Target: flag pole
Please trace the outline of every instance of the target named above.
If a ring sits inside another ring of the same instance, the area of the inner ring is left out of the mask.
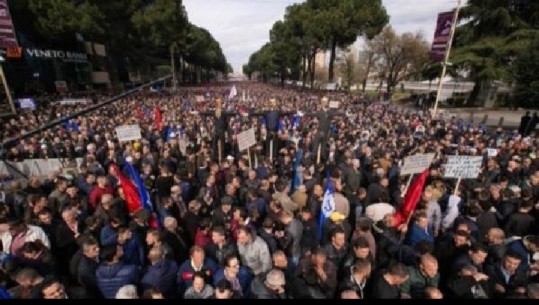
[[[458,18],[462,3],[461,0],[458,0],[458,4],[454,16],[449,39],[445,55],[444,61],[442,64],[442,70],[438,85],[436,97],[434,107],[432,113],[432,115],[435,119],[436,115],[439,101],[441,93],[443,86],[445,76],[447,71],[447,66],[451,64],[448,62],[450,55],[451,47],[452,49],[453,40],[456,29]]]
[[[404,198],[408,190],[411,183],[412,179],[414,175],[415,174],[410,174],[410,175],[404,190],[401,195],[402,198]]]
[[[319,144],[317,152],[317,164],[320,164],[321,162],[321,144]]]
[[[272,138],[270,141],[269,150],[270,150],[269,155],[269,159],[272,163],[273,161],[273,135]]]
[[[455,197],[456,196],[461,183],[462,178],[458,178],[455,188],[454,193]]]
[[[248,156],[249,166],[251,170],[252,168],[252,162],[251,157],[250,148],[248,148]]]

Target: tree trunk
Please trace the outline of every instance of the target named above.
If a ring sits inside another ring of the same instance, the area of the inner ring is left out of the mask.
[[[328,83],[332,83],[334,78],[334,65],[336,57],[336,54],[337,44],[335,40],[333,40],[331,44],[331,51],[329,64],[328,75]]]
[[[367,84],[368,78],[372,64],[372,59],[369,57],[367,64],[367,65],[364,78],[362,84],[362,91],[364,94],[366,90],[366,86]]]
[[[306,51],[302,57],[302,89],[306,88],[305,87],[305,84],[307,79],[308,67],[307,68],[308,64],[307,62],[308,60],[308,56]]]
[[[476,103],[480,93],[483,86],[483,82],[479,81],[474,82],[474,86],[470,94],[467,105],[475,105],[475,103]]]
[[[311,75],[310,77],[311,89],[314,89],[315,73],[316,69],[316,65],[315,60],[316,56],[314,55],[311,59]]]

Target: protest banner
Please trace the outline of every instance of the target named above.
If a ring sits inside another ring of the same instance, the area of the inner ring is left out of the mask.
[[[243,151],[255,145],[256,145],[256,141],[255,132],[254,128],[249,129],[249,130],[242,132],[237,135],[238,146],[240,151]]]
[[[119,141],[122,142],[127,142],[135,140],[138,140],[142,138],[141,133],[140,127],[137,125],[126,125],[124,126],[119,126],[115,128],[116,133]]]
[[[434,152],[427,154],[420,154],[409,156],[404,159],[404,163],[400,171],[401,176],[414,174],[422,172],[429,167],[435,156]]]
[[[444,178],[450,178],[473,179],[477,178],[481,171],[481,167],[483,159],[483,156],[448,156],[448,161],[445,167],[445,171]]]

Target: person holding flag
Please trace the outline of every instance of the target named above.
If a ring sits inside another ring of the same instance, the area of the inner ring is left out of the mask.
[[[426,169],[413,181],[410,187],[406,192],[404,198],[403,203],[400,208],[395,214],[393,227],[398,228],[403,225],[408,225],[409,222],[420,200],[427,178],[429,174],[429,169]]]
[[[123,160],[130,179],[120,170],[116,164],[110,164],[110,173],[117,178],[124,193],[126,204],[130,215],[134,215],[139,209],[144,209],[151,213],[154,211],[147,191],[142,182],[142,180],[132,165],[127,160]],[[152,216],[149,223],[151,228],[159,228],[159,223],[155,216]],[[131,179],[136,183],[135,185]]]
[[[334,191],[334,184],[333,180],[329,177],[329,171],[325,170],[327,171],[327,178],[325,194],[322,202],[321,209],[319,216],[318,229],[319,234],[318,235],[321,241],[324,235],[324,227],[327,220],[332,214],[335,210]]]

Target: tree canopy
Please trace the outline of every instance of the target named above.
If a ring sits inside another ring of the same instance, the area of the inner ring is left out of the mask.
[[[87,41],[105,44],[110,63],[130,63],[131,69],[143,72],[155,71],[157,67],[169,62],[171,51],[191,65],[203,70],[226,73],[230,68],[219,44],[208,31],[189,23],[187,14],[181,0],[47,0],[10,0],[10,6],[16,27],[24,32],[37,45],[44,47],[72,47],[75,36],[80,35]]]
[[[389,19],[381,0],[309,0],[303,3],[288,6],[283,21],[277,21],[270,32],[270,44],[263,46],[265,52],[269,52],[265,58],[271,61],[273,65],[267,65],[263,67],[276,69],[272,71],[260,71],[261,63],[251,60],[259,60],[260,56],[251,56],[250,61],[243,67],[247,75],[258,72],[266,77],[277,73],[283,82],[285,77],[301,73],[305,84],[308,76],[314,82],[315,64],[315,58],[317,53],[322,50],[329,50],[331,55],[328,69],[329,81],[333,82],[337,48],[345,48],[355,42],[359,36],[363,35],[369,38],[376,36],[384,27]],[[263,49],[259,49],[255,54],[260,54]]]
[[[515,61],[520,56],[525,55],[525,51],[533,41],[539,38],[539,1],[529,0],[510,0],[502,1],[480,0],[469,0],[467,4],[462,10],[459,17],[461,24],[457,29],[455,40],[455,49],[451,60],[453,64],[467,70],[476,85],[470,98],[472,104],[478,96],[481,88],[493,80],[502,80],[510,83],[517,80],[512,72]]]

